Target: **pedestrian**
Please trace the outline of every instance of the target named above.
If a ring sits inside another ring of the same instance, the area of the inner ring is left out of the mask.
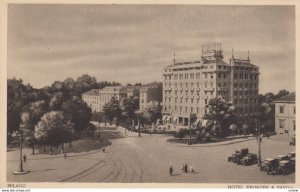
[[[68,158],[67,157],[67,154],[65,152],[64,154],[64,159]]]
[[[173,173],[173,169],[172,164],[169,169],[169,173],[172,177]]]
[[[27,158],[26,154],[24,154],[23,157],[23,162],[25,163]]]
[[[181,169],[183,172],[185,169],[185,165],[184,163]]]
[[[151,135],[151,131],[149,131],[150,137]]]
[[[102,151],[103,151],[104,154],[105,152],[105,146]]]
[[[188,166],[189,165],[185,164],[184,169],[184,170],[187,174],[188,170]]]
[[[190,165],[190,173],[193,173],[194,171],[192,165]]]

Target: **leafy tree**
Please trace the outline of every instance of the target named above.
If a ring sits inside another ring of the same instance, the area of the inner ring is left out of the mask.
[[[120,105],[119,101],[114,97],[112,97],[110,101],[111,102],[106,103],[103,108],[103,112],[105,116],[106,119],[109,120],[110,123],[112,123],[114,117],[118,118],[118,120],[121,116],[122,111]]]
[[[228,129],[230,124],[236,121],[236,116],[234,112],[235,110],[231,103],[226,102],[224,99],[220,98],[215,98],[210,100],[208,105],[205,107],[208,109],[208,113],[203,118],[209,120],[214,123],[212,124],[219,125],[216,127],[220,127],[222,128],[218,128],[218,135],[216,136],[225,136],[226,133],[227,135]]]
[[[33,102],[24,107],[24,109],[22,115],[21,114],[22,123],[29,132],[29,133],[26,138],[26,139],[30,144],[32,147],[32,154],[34,154],[34,146],[35,142],[34,131],[35,125],[39,122],[41,117],[47,112],[47,103],[44,101],[36,101],[38,102]]]
[[[52,153],[52,146],[59,146],[60,145],[66,142],[70,142],[70,138],[72,138],[73,127],[73,123],[65,118],[62,112],[56,111],[52,111],[43,115],[41,119],[35,127],[34,135],[37,140],[44,144],[49,145],[51,146],[51,155]]]
[[[23,107],[29,103],[37,100],[38,94],[35,89],[32,88],[30,84],[24,85],[22,79],[18,80],[14,78],[7,80],[7,131],[8,135],[19,129],[21,118],[20,114],[21,114]]]
[[[54,93],[50,100],[49,105],[49,109],[52,110],[56,111],[61,110],[62,103],[64,102],[64,97],[62,92],[58,92]]]
[[[90,108],[88,107],[86,103],[85,104],[82,100],[76,99],[72,99],[65,101],[62,105],[62,110],[64,114],[67,118],[71,120],[71,121],[74,125],[74,130],[76,133],[80,133],[81,131],[86,129],[89,124],[92,112]]]
[[[161,119],[162,115],[161,112],[162,108],[159,102],[155,101],[154,101],[145,108],[144,116],[147,121],[145,122],[154,123],[155,123],[157,119]]]
[[[280,90],[274,97],[274,99],[278,99],[284,96],[289,94],[290,92],[284,89],[282,90]]]
[[[127,125],[128,123],[128,121],[132,120],[134,117],[135,111],[138,110],[139,106],[139,99],[140,98],[136,97],[130,96],[132,97],[126,98],[124,99],[121,106],[123,118],[125,118],[127,121]]]

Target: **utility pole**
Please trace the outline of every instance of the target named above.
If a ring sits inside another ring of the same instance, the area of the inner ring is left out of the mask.
[[[189,114],[188,121],[188,125],[190,133],[190,136],[188,144],[191,145],[192,143],[191,142],[192,138],[191,129],[191,114]]]
[[[22,150],[22,147],[23,143],[22,145],[23,135],[23,130],[22,130],[24,127],[24,125],[21,125],[17,133],[17,137],[19,138],[20,156],[19,155],[20,160],[19,169],[18,171],[13,171],[13,174],[16,175],[20,175],[29,173],[31,171],[26,170],[28,171],[24,171],[23,168]]]
[[[256,122],[258,131],[258,138],[257,136],[258,140],[258,167],[261,167],[261,129],[260,120],[256,120],[257,124]]]

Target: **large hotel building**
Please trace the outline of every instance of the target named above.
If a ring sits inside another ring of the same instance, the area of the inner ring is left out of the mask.
[[[208,103],[210,99],[220,97],[231,103],[235,106],[236,112],[240,122],[246,123],[250,125],[254,125],[254,120],[259,114],[258,96],[259,80],[259,67],[251,63],[248,55],[248,59],[237,59],[232,56],[227,64],[224,60],[220,44],[207,44],[202,46],[202,55],[200,60],[191,62],[176,62],[174,57],[173,64],[164,68],[163,75],[163,122],[172,129],[186,128],[190,120],[192,125],[201,123],[204,115],[208,112],[205,107]],[[191,119],[191,116],[196,118]]]

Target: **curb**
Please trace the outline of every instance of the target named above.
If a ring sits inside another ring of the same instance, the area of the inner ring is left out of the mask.
[[[67,158],[70,157],[84,156],[85,155],[94,154],[102,151],[103,149],[103,147],[101,147],[101,148],[97,150],[92,152],[88,152],[81,154],[67,155]],[[36,160],[47,159],[51,159],[64,158],[63,154],[56,154],[58,155],[48,157],[36,158],[30,158],[30,159],[28,158],[27,160]],[[19,159],[17,160],[12,160],[8,162],[11,162],[20,161]]]
[[[239,143],[251,140],[255,140],[257,138],[253,137],[255,138],[246,138],[248,139],[233,142],[225,143],[219,143],[203,144],[196,144],[192,145],[182,144],[169,144],[171,143],[166,141],[166,143],[165,141],[166,145],[181,147],[213,147],[217,146],[228,145],[232,144]]]

